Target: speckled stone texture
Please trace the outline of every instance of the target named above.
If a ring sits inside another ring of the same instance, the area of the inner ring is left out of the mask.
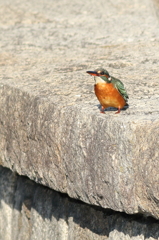
[[[143,0],[120,0],[114,1],[94,0],[86,2],[82,1],[40,1],[20,1],[0,0],[0,28],[1,32],[0,49],[0,157],[1,165],[44,185],[87,203],[130,214],[140,213],[144,215],[159,218],[159,176],[158,172],[159,164],[159,91],[158,70],[159,62],[158,58],[159,46],[158,18],[156,13],[157,1]],[[100,66],[106,67],[110,74],[122,80],[129,94],[129,108],[116,116],[113,111],[106,111],[105,115],[99,114],[98,103],[93,91],[94,79],[85,72]]]
[[[64,194],[58,193],[50,189],[37,184],[25,177],[18,175],[3,167],[0,167],[0,224],[0,239],[5,240],[75,240],[107,240],[105,239],[114,240],[155,240],[159,238],[159,222],[152,218],[144,219],[141,215],[131,216],[126,214],[103,209],[99,207],[90,206],[81,202],[71,199]]]

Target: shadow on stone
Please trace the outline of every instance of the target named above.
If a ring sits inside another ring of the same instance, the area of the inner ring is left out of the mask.
[[[6,237],[6,231],[8,235],[8,229],[11,229],[11,240],[18,239],[19,234],[22,234],[28,237],[22,239],[37,239],[36,236],[40,239],[62,239],[63,234],[67,235],[67,239],[122,239],[126,239],[136,237],[135,240],[142,236],[146,239],[158,239],[159,235],[159,222],[152,218],[143,218],[142,215],[128,215],[124,213],[121,213],[110,210],[105,210],[99,207],[91,206],[80,201],[69,198],[66,194],[59,193],[36,183],[25,177],[17,175],[8,169],[0,166],[0,206],[1,210],[0,221],[1,224],[0,229],[0,239],[9,239]],[[6,230],[6,224],[10,224]],[[120,238],[115,238],[116,234]]]
[[[110,107],[104,110],[106,112],[112,111],[116,111],[119,109],[112,107]],[[127,106],[123,106],[125,107],[120,110],[123,111],[124,111],[128,109],[129,108],[129,104],[125,105]],[[99,110],[101,109],[101,105],[99,103],[97,106]]]

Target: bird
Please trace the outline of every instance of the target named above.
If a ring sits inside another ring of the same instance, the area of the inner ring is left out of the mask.
[[[116,114],[120,113],[120,111],[124,106],[128,106],[128,102],[127,104],[129,98],[123,83],[118,79],[112,76],[111,77],[109,73],[106,69],[102,68],[99,68],[94,71],[87,71],[86,73],[90,74],[90,75],[94,76],[95,80],[95,83],[94,88],[95,94],[101,105],[100,113],[105,113],[105,109],[109,107],[113,107],[118,109],[118,111],[114,113],[116,113]]]

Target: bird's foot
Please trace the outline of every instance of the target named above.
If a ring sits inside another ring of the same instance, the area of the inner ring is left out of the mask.
[[[116,114],[120,113],[121,108],[118,108],[118,111],[114,113]]]
[[[101,105],[100,113],[101,113],[105,114],[105,110],[104,112],[105,108],[102,106]]]

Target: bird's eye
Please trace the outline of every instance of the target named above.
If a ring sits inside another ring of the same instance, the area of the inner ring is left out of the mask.
[[[104,75],[104,71],[102,71],[101,70],[100,75]]]

